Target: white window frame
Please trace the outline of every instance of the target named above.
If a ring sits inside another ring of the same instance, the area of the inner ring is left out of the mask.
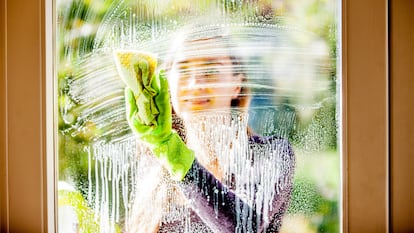
[[[0,87],[0,152],[0,228],[2,232],[56,232],[56,189],[54,152],[56,143],[55,130],[53,119],[55,102],[53,98],[55,89],[53,64],[54,60],[53,47],[53,24],[54,8],[52,0],[5,0],[0,3],[0,70],[1,74]],[[388,4],[388,0],[343,0],[342,7],[342,95],[342,160],[343,201],[342,232],[388,232],[389,228],[389,129]]]

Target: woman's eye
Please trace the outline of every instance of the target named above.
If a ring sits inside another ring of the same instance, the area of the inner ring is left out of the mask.
[[[181,78],[188,78],[190,75],[190,73],[188,69],[180,69],[178,72]]]
[[[210,69],[206,69],[205,74],[205,75],[209,76],[216,75],[218,74],[218,70],[217,69],[213,69],[209,68]]]

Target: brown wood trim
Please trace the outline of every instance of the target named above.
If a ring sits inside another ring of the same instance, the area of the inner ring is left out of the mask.
[[[391,226],[392,232],[399,233],[414,232],[414,211],[413,207],[414,199],[414,186],[413,175],[414,156],[414,152],[412,148],[414,144],[414,52],[414,1],[410,0],[391,0],[390,5],[390,53],[391,115],[391,220]]]
[[[5,110],[6,119],[5,123],[5,132],[7,152],[2,158],[6,161],[7,172],[6,177],[6,191],[8,195],[5,201],[8,203],[7,224],[3,230],[7,232],[47,232],[46,218],[47,210],[45,203],[46,196],[45,191],[45,167],[45,130],[44,93],[44,46],[45,42],[43,30],[44,20],[44,1],[40,0],[6,0],[1,3],[5,5],[5,30],[2,36],[5,40],[5,82],[3,87],[6,91],[6,97],[7,104]]]
[[[5,63],[6,61],[5,57],[6,53],[5,34],[5,18],[6,14],[5,7],[5,2],[2,1],[0,5],[0,232],[4,232],[7,227],[7,215],[8,209],[7,202],[8,196],[6,178],[7,171],[6,162],[6,156],[7,152],[6,143],[6,93]]]
[[[343,232],[372,232],[379,233],[388,231],[388,114],[388,58],[387,1],[369,0],[365,1],[353,0],[344,0],[342,5],[343,19],[342,32],[343,52],[343,125],[343,156],[344,210],[344,217]]]
[[[57,191],[58,167],[56,163],[57,159],[58,147],[57,136],[58,128],[57,111],[58,113],[57,94],[57,88],[56,55],[56,32],[57,28],[56,23],[56,0],[42,0],[43,5],[42,8],[44,12],[43,25],[44,28],[43,33],[45,40],[43,52],[44,61],[43,84],[44,89],[43,94],[43,112],[45,113],[45,117],[43,117],[44,125],[44,133],[43,137],[44,141],[44,163],[46,166],[44,170],[44,183],[46,184],[44,188],[44,201],[46,210],[44,215],[45,223],[47,220],[47,228],[49,232],[58,232],[57,220],[58,204]]]

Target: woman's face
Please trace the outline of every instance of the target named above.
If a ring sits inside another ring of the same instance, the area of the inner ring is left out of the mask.
[[[190,57],[184,56],[178,56],[172,67],[170,74],[170,78],[171,96],[174,108],[177,114],[183,117],[189,116],[196,111],[221,110],[231,108],[231,100],[237,97],[241,89],[241,75],[234,75],[233,71],[232,60],[227,54],[222,56],[204,56],[200,57],[194,56]]]

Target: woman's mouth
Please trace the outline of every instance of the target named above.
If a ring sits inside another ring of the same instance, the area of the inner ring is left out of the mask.
[[[209,103],[211,101],[208,99],[202,99],[196,98],[198,99],[190,99],[186,100],[187,103],[193,105],[205,105]]]

